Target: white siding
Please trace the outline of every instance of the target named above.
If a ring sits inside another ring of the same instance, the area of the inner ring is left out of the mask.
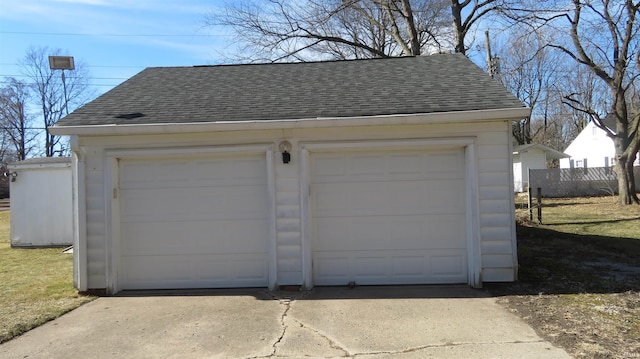
[[[511,172],[512,162],[511,157],[512,151],[509,145],[511,140],[508,126],[497,124],[478,129],[478,157],[479,163],[478,170],[479,182],[478,180],[480,208],[481,256],[482,280],[490,282],[495,281],[510,281],[515,280],[516,263],[514,246],[512,217],[514,213]],[[495,151],[496,144],[502,147],[502,151]]]
[[[299,142],[326,142],[471,137],[475,138],[478,176],[477,180],[479,196],[482,276],[483,281],[512,281],[516,272],[513,232],[513,209],[509,121],[494,122],[420,125],[405,125],[250,131],[165,135],[80,137],[80,147],[86,159],[86,201],[88,276],[88,288],[107,288],[108,268],[106,264],[109,220],[110,216],[106,211],[111,206],[106,199],[111,190],[105,188],[105,150],[121,149],[214,146],[261,144],[272,143],[277,150],[279,142],[287,139],[292,145],[291,162],[283,165],[281,155],[277,151],[274,156],[277,280],[278,285],[303,285],[301,196],[301,176]]]
[[[275,166],[276,208],[276,243],[277,271],[277,284],[282,285],[300,285],[302,272],[302,248],[300,208],[299,167],[295,164],[299,163],[299,157],[294,153],[289,164],[282,163],[282,153],[276,153],[274,162]],[[295,140],[290,140],[294,149],[298,146]]]

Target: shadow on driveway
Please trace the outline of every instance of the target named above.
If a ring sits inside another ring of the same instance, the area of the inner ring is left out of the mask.
[[[253,296],[257,299],[264,300],[272,300],[275,296],[285,298],[300,300],[360,299],[412,299],[459,298],[484,298],[489,296],[485,291],[471,288],[465,285],[408,285],[404,286],[359,286],[352,288],[340,286],[316,287],[310,291],[294,290],[280,290],[272,292],[261,288],[219,289],[158,290],[131,290],[118,293],[115,297],[197,297],[220,296],[228,297],[239,296]]]

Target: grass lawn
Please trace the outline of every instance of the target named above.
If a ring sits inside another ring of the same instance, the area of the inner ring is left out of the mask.
[[[9,211],[2,211],[0,217],[0,343],[4,342],[94,299],[94,297],[79,295],[72,285],[72,254],[62,254],[61,248],[51,249],[24,249],[10,248],[10,238]]]
[[[560,232],[581,235],[591,235],[640,239],[640,206],[618,206],[616,197],[600,197],[582,198],[565,198],[561,199],[547,198],[542,200],[542,225],[538,227]],[[528,224],[528,210],[526,210],[526,196],[521,196],[517,201],[520,209],[516,211],[519,222],[523,224]],[[534,209],[534,222],[536,219],[536,209]]]
[[[619,206],[615,197],[572,198],[568,199],[543,199],[542,225],[529,222],[525,196],[516,199],[516,208],[519,267],[519,283],[487,285],[488,290],[499,297],[499,302],[518,314],[548,340],[578,358],[640,358],[640,206]]]

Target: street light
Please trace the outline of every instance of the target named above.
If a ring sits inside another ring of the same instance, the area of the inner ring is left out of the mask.
[[[68,116],[68,103],[66,86],[65,75],[64,70],[75,70],[74,59],[72,56],[48,56],[51,71],[52,70],[61,70],[61,76],[63,87],[64,96],[65,104],[65,111]]]

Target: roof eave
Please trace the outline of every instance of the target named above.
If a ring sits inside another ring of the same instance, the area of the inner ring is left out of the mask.
[[[554,150],[553,151],[547,152],[547,158],[550,159],[557,159],[570,158],[571,156],[565,153]]]
[[[549,147],[539,144],[533,144],[526,147],[519,149],[513,151],[513,155],[515,155],[527,152],[534,148],[542,150],[545,154],[548,159],[556,159],[569,158],[570,156],[565,153],[559,151]]]
[[[530,109],[525,107],[512,108],[431,113],[344,117],[331,117],[273,120],[227,121],[177,123],[106,125],[54,126],[49,129],[50,133],[63,136],[78,135],[96,136],[107,135],[132,135],[174,133],[209,132],[248,130],[259,130],[301,128],[311,128],[407,124],[456,123],[463,122],[480,122],[500,120],[512,120],[524,118],[530,116]]]

